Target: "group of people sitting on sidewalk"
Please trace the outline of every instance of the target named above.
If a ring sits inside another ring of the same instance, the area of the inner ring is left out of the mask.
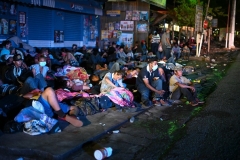
[[[21,53],[11,48],[11,41],[7,40],[2,43],[3,48],[0,54],[1,63],[0,92],[0,101],[5,98],[8,94],[17,94],[19,97],[27,99],[35,99],[41,103],[47,116],[52,117],[55,115],[77,127],[81,127],[83,124],[81,120],[76,117],[79,115],[79,106],[74,105],[64,100],[70,98],[67,96],[63,97],[66,91],[72,97],[82,97],[86,98],[93,97],[104,97],[108,99],[119,108],[126,107],[133,108],[138,107],[138,102],[134,102],[134,96],[140,95],[142,104],[149,107],[153,105],[159,106],[164,105],[171,105],[175,100],[179,100],[182,95],[185,96],[192,106],[196,106],[202,102],[197,99],[196,91],[192,83],[186,78],[182,76],[182,68],[178,67],[167,69],[166,66],[159,66],[158,60],[156,53],[150,52],[148,53],[145,41],[142,41],[140,46],[137,42],[134,47],[130,48],[123,46],[118,46],[114,43],[109,48],[103,52],[96,48],[92,49],[88,49],[84,46],[78,49],[77,45],[73,44],[72,49],[61,48],[59,55],[49,52],[45,47],[40,50],[36,49],[37,53],[33,56],[24,51]],[[165,54],[161,60],[167,62]],[[101,111],[108,109],[102,106]],[[166,100],[170,97],[172,101]]]

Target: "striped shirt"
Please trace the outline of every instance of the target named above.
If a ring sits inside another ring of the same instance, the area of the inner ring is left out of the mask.
[[[153,35],[152,38],[152,43],[159,43],[160,41],[160,37],[158,33],[157,35]]]

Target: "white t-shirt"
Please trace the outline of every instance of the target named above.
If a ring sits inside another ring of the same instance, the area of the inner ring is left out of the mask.
[[[170,78],[169,83],[169,91],[172,92],[173,92],[177,89],[178,85],[175,83],[185,84],[186,84],[186,85],[191,83],[190,80],[183,76],[182,76],[178,78],[175,74]]]

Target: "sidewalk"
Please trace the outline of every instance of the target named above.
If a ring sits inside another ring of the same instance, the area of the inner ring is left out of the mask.
[[[112,109],[92,116],[87,116],[87,119],[84,120],[84,126],[81,128],[76,128],[63,122],[61,124],[62,127],[66,127],[60,132],[62,133],[48,134],[37,136],[31,136],[21,132],[13,134],[6,134],[0,135],[0,160],[2,155],[11,155],[15,157],[31,157],[35,159],[56,159],[64,159],[81,148],[83,144],[97,139],[106,133],[116,129],[123,124],[129,121],[132,116],[137,116],[148,110],[152,110],[149,108],[139,112],[131,113],[127,113],[116,111]],[[240,94],[240,87],[239,82],[237,77],[240,73],[239,66],[240,68],[240,55],[238,55],[237,59],[229,70],[227,75],[218,86],[217,90],[208,98],[207,103],[206,109],[213,107],[215,107],[216,113],[220,113],[215,118],[227,118],[230,113],[237,117],[237,113],[239,113],[239,109],[237,108],[239,99],[237,96]],[[228,106],[229,114],[225,112],[221,111],[227,108],[224,106]],[[193,123],[192,126],[196,126],[200,122],[196,123],[190,122],[189,124]],[[211,123],[211,121],[206,120],[205,124]],[[235,109],[230,111],[232,104]],[[197,121],[202,121],[201,116]],[[239,124],[239,120],[236,120],[236,124]],[[182,148],[181,146],[179,151],[176,149],[178,153]],[[239,133],[240,133],[238,129],[234,128]],[[222,124],[222,121],[218,122],[220,124]],[[197,135],[195,138],[198,139]],[[193,157],[189,158],[192,159]]]
[[[130,113],[126,113],[111,109],[109,109],[105,112],[98,113],[92,116],[88,116],[83,120],[84,126],[80,128],[73,127],[72,125],[68,125],[66,122],[60,121],[60,128],[63,128],[62,132],[58,133],[50,134],[45,134],[37,136],[31,136],[26,134],[22,132],[11,134],[6,134],[0,135],[0,160],[2,155],[10,155],[18,157],[31,157],[39,159],[64,159],[75,151],[81,148],[83,144],[90,141],[95,140],[106,133],[111,131],[115,129],[119,126],[129,121],[130,117],[136,116],[151,108],[146,108],[138,112]]]

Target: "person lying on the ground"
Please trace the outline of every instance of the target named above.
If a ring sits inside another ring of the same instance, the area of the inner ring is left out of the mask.
[[[22,96],[25,98],[30,99],[35,96],[39,96],[39,98],[37,100],[43,105],[45,113],[48,117],[53,117],[55,113],[56,114],[57,114],[59,118],[66,121],[70,123],[74,126],[77,127],[81,127],[83,124],[84,123],[75,117],[78,115],[79,111],[78,107],[74,106],[68,106],[68,105],[64,103],[60,103],[57,98],[55,91],[50,87],[47,87],[42,93],[37,91],[35,92],[31,92],[24,95]]]
[[[118,87],[123,87],[124,89],[124,84],[122,82],[122,78],[124,73],[121,71],[115,71],[114,73],[110,73],[110,72],[105,75],[101,83],[101,86],[100,90],[102,94],[104,92],[108,92],[112,89]]]
[[[170,78],[169,87],[169,91],[172,93],[170,97],[171,97],[172,100],[179,100],[183,94],[183,96],[185,96],[192,106],[196,106],[201,103],[205,103],[201,101],[197,98],[197,93],[195,88],[193,84],[190,80],[183,76],[182,75],[182,68],[180,67],[175,67],[174,70],[174,75]]]
[[[85,82],[80,81],[76,81],[68,79],[69,80],[63,80],[58,83],[63,83],[58,85],[62,86],[60,87],[64,89],[65,88],[70,90],[71,91],[77,92],[80,91],[84,90],[88,90],[90,89],[89,85]]]
[[[137,78],[136,83],[137,90],[140,92],[141,96],[141,100],[143,104],[147,106],[151,106],[152,105],[152,101],[150,99],[150,92],[152,92],[154,93],[153,100],[157,102],[159,102],[163,104],[165,104],[165,102],[161,99],[163,95],[165,91],[163,90],[162,89],[162,80],[159,78],[161,77],[159,73],[158,68],[157,59],[155,58],[151,58],[150,60],[149,58],[148,64],[146,67],[142,68]],[[159,100],[160,98],[160,101],[157,100]],[[160,103],[156,103],[158,104]]]
[[[33,75],[32,71],[25,66],[23,62],[22,56],[19,54],[17,54],[13,56],[13,65],[9,68],[5,74],[6,82],[17,86],[22,86],[21,90],[20,91],[21,94],[25,94],[35,89],[39,89],[39,90],[43,91],[47,84],[44,78],[41,74],[34,76]]]

